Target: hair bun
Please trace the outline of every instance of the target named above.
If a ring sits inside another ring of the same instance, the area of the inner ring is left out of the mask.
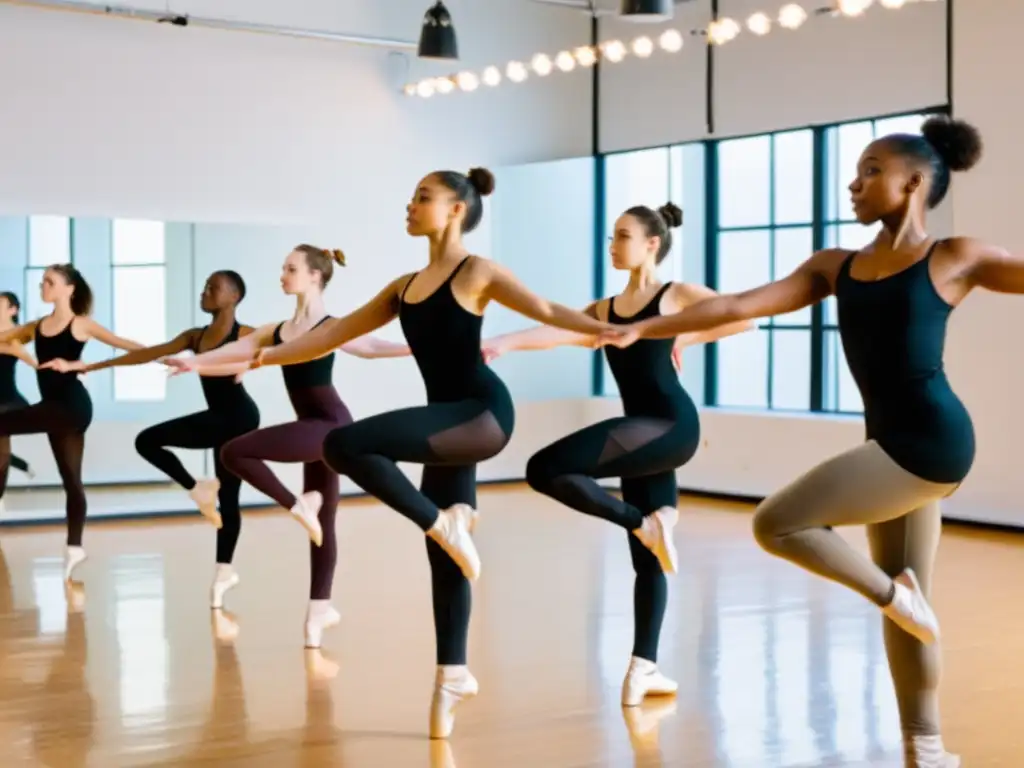
[[[979,131],[972,125],[962,120],[955,120],[943,115],[928,118],[922,126],[921,131],[923,136],[936,151],[951,171],[965,171],[970,169],[981,159],[983,144]]]
[[[342,266],[346,266],[346,259],[345,255],[342,250],[338,249],[331,249],[327,251],[331,257],[338,265]]]
[[[493,173],[489,170],[485,168],[471,168],[467,175],[468,180],[481,197],[488,196],[494,191],[495,185],[495,179]]]
[[[679,206],[671,202],[669,202],[657,209],[657,212],[663,220],[668,228],[677,228],[681,226],[683,222],[683,211]]]

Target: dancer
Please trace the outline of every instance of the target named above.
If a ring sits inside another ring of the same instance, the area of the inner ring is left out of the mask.
[[[298,420],[254,431],[227,442],[220,450],[221,462],[230,471],[283,506],[308,530],[312,539],[310,600],[305,625],[306,647],[320,648],[324,630],[337,624],[341,617],[330,604],[337,553],[334,521],[339,500],[339,476],[322,461],[323,440],[332,429],[351,423],[351,415],[332,384],[334,353],[282,369],[286,388]],[[285,294],[296,296],[296,311],[289,321],[264,326],[240,340],[195,357],[167,362],[181,370],[193,370],[202,375],[232,375],[246,370],[256,350],[293,340],[329,319],[321,294],[332,279],[335,263],[344,267],[345,261],[341,250],[330,251],[303,244],[289,254],[282,268],[281,284]],[[365,336],[341,346],[342,351],[365,358],[408,356],[409,347]],[[296,498],[266,465],[266,461],[304,464],[303,494]]]
[[[425,270],[396,278],[365,306],[344,317],[330,320],[296,340],[264,350],[251,365],[292,364],[313,359],[398,317],[424,380],[429,404],[378,415],[332,431],[324,442],[324,461],[368,492],[411,520],[424,532],[431,567],[438,668],[430,722],[430,736],[445,739],[453,729],[455,705],[478,692],[478,684],[465,665],[471,598],[469,580],[478,577],[481,562],[470,534],[475,516],[476,464],[501,452],[511,436],[514,420],[513,404],[504,383],[483,362],[479,341],[484,309],[493,300],[536,320],[583,333],[597,334],[613,326],[533,295],[508,270],[486,259],[468,254],[461,237],[478,226],[483,212],[482,197],[493,191],[494,179],[489,171],[475,168],[468,175],[451,171],[432,172],[421,181],[408,208],[407,233],[430,240],[430,262]],[[398,461],[425,465],[419,492],[397,466]]]
[[[683,388],[673,364],[672,353],[683,346],[713,341],[752,328],[750,322],[738,322],[707,332],[680,337],[678,341],[640,341],[627,348],[605,347],[605,353],[621,394],[624,415],[594,424],[559,440],[536,453],[527,463],[526,480],[537,491],[580,511],[620,526],[626,531],[636,578],[634,586],[634,647],[622,692],[623,706],[638,706],[647,695],[675,694],[678,685],[656,669],[658,643],[667,600],[666,573],[677,572],[677,555],[671,533],[677,521],[678,490],[675,471],[690,460],[699,446],[700,426],[696,406]],[[613,267],[631,272],[628,285],[620,295],[594,302],[585,309],[587,315],[619,325],[674,312],[716,294],[705,286],[659,282],[656,269],[672,248],[671,229],[682,225],[682,210],[670,202],[656,211],[644,206],[631,207],[616,220],[610,251]],[[484,343],[485,356],[492,359],[509,351],[547,349],[567,345],[595,347],[599,338],[543,326],[493,338]],[[596,483],[597,478],[621,477],[621,500]]]
[[[15,365],[20,358],[34,369],[37,365],[35,358],[20,344],[16,342],[0,344],[0,413],[16,409],[27,407],[28,403],[18,390],[15,375]],[[10,467],[15,468],[32,478],[35,474],[27,462],[23,459],[11,453],[11,441],[9,436],[0,436],[0,510],[3,510],[3,498],[6,490]],[[0,333],[9,331],[17,327],[20,308],[20,301],[13,292],[1,292],[0,297]]]
[[[668,317],[643,321],[624,334],[609,334],[605,340],[618,345],[639,337],[659,338],[706,329],[723,323],[787,313],[836,295],[841,336],[850,369],[863,397],[867,442],[816,467],[760,504],[754,519],[754,534],[764,549],[858,592],[882,609],[886,643],[901,719],[908,768],[951,768],[960,759],[946,753],[941,739],[937,690],[940,676],[939,623],[928,601],[941,526],[939,501],[956,490],[971,468],[976,448],[970,416],[947,382],[942,359],[948,316],[976,286],[1004,293],[1024,293],[1024,258],[970,238],[933,239],[926,233],[926,211],[938,205],[947,193],[952,171],[968,170],[979,160],[983,145],[976,129],[961,121],[935,116],[924,123],[921,135],[895,134],[878,139],[865,149],[850,189],[856,219],[866,225],[881,222],[882,228],[872,244],[857,253],[832,248],[815,254],[787,278],[743,293],[713,298]],[[865,558],[832,530],[833,526],[867,523],[872,559]]]
[[[70,580],[73,572],[87,557],[82,541],[87,509],[87,504],[82,476],[82,461],[86,432],[91,423],[93,414],[91,397],[76,373],[59,371],[48,367],[46,363],[59,359],[78,362],[88,340],[95,339],[112,347],[125,350],[139,349],[142,345],[115,335],[89,317],[93,300],[91,288],[80,272],[72,264],[56,264],[48,267],[44,272],[40,286],[42,301],[53,305],[53,311],[44,318],[0,332],[0,343],[34,344],[38,360],[37,377],[41,401],[33,405],[0,413],[0,436],[46,433],[58,467],[66,495],[67,547],[65,555],[65,579]]]
[[[224,468],[219,456],[219,448],[231,439],[259,427],[259,408],[241,384],[232,378],[209,375],[200,379],[207,406],[205,410],[167,421],[147,428],[136,437],[135,448],[142,457],[185,489],[202,514],[217,528],[216,555],[217,564],[210,594],[211,608],[222,608],[225,593],[239,583],[239,577],[231,564],[242,525],[239,498],[241,482],[238,477]],[[253,332],[252,327],[241,325],[236,318],[236,310],[246,293],[245,283],[239,274],[229,269],[210,274],[201,296],[200,308],[212,317],[208,325],[187,330],[165,343],[136,350],[114,358],[90,364],[55,359],[41,367],[88,373],[111,367],[144,364],[187,350],[199,353],[226,345]],[[196,480],[184,467],[169,447],[203,450],[213,449],[215,478]]]

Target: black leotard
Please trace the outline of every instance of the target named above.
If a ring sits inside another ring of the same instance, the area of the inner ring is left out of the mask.
[[[313,387],[332,386],[333,378],[333,367],[335,359],[335,352],[314,360],[283,366],[282,372],[286,387],[290,391],[297,391]],[[282,345],[281,330],[283,322],[274,329],[273,340],[274,345]],[[312,327],[318,327],[331,317],[326,315]]]
[[[864,405],[867,439],[874,439],[898,465],[912,474],[935,483],[960,483],[968,474],[975,455],[974,431],[968,411],[952,390],[944,372],[943,353],[948,318],[953,309],[936,291],[928,268],[937,242],[921,260],[900,272],[876,281],[859,281],[849,274],[856,253],[851,254],[840,268],[835,287],[840,334],[851,373],[859,388]]]
[[[222,411],[238,415],[241,422],[250,423],[259,421],[259,412],[257,406],[240,381],[232,376],[200,376],[200,383],[209,409],[213,411]],[[237,320],[224,340],[210,350],[216,349],[238,340],[241,327]],[[202,340],[209,328],[207,325],[201,331],[195,342],[193,351],[199,355]]]
[[[20,403],[27,404],[24,398],[18,390],[16,382],[15,371],[18,360],[15,356],[6,354],[0,354],[0,405],[7,404]]]
[[[76,372],[63,373],[50,369],[41,369],[37,370],[37,381],[42,401],[48,403],[58,403],[66,411],[70,426],[79,431],[84,431],[91,423],[93,412],[92,402],[87,390]],[[61,331],[52,336],[45,336],[41,330],[41,321],[35,326],[35,347],[36,357],[40,365],[55,359],[62,359],[72,362],[80,360],[86,342],[79,340],[72,335],[73,318]]]

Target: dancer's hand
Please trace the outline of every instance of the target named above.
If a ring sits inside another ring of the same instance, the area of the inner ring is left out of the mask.
[[[597,346],[602,347],[608,345],[614,346],[620,348],[624,348],[629,346],[638,340],[641,336],[635,324],[624,326],[614,326],[609,330],[601,334],[597,339]]]
[[[681,342],[677,339],[673,346],[671,356],[672,362],[677,372],[681,372],[683,361],[683,352],[686,345]]]
[[[60,373],[67,373],[71,372],[84,373],[86,365],[83,361],[68,361],[61,358],[57,358],[41,364],[37,367],[42,370],[54,370]]]
[[[485,340],[481,346],[481,352],[485,363],[489,364],[499,357],[506,353],[506,348],[500,342],[489,340]]]
[[[195,357],[166,357],[160,361],[169,368],[168,376],[175,376],[195,372],[199,366]]]

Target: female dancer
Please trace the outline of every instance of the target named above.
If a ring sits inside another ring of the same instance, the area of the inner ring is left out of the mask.
[[[232,378],[211,375],[200,379],[208,409],[148,427],[137,436],[135,446],[141,456],[188,491],[199,510],[217,529],[216,557],[217,563],[210,599],[212,608],[222,608],[225,593],[239,583],[239,577],[231,565],[241,526],[239,498],[241,481],[225,469],[219,457],[219,448],[229,440],[258,427],[260,416],[257,406],[241,384]],[[63,371],[93,372],[110,367],[149,363],[185,350],[197,353],[220,347],[253,332],[252,328],[238,323],[235,310],[245,295],[246,287],[240,275],[229,269],[210,274],[201,296],[200,308],[213,316],[208,326],[189,329],[166,343],[136,350],[121,356],[87,365],[56,359],[44,366]],[[196,481],[168,447],[204,450],[213,448],[215,478]]]
[[[252,364],[292,364],[313,359],[398,317],[424,380],[429,404],[374,416],[330,432],[324,444],[324,459],[331,467],[415,523],[425,534],[432,575],[433,603],[439,665],[431,711],[430,736],[445,739],[451,732],[457,702],[477,694],[478,683],[465,666],[470,606],[470,579],[478,578],[480,559],[470,534],[474,517],[476,464],[499,453],[508,442],[514,423],[513,405],[506,387],[482,361],[480,335],[484,309],[492,299],[536,320],[583,333],[598,334],[612,326],[534,295],[504,268],[488,260],[467,254],[461,236],[477,227],[483,212],[482,197],[493,191],[494,179],[489,171],[475,168],[468,175],[451,171],[432,172],[420,182],[408,207],[407,233],[430,240],[430,263],[424,271],[396,278],[365,306],[344,317],[330,320],[296,340],[263,351]],[[397,461],[425,464],[419,492],[397,466]]]
[[[21,344],[15,342],[0,344],[0,413],[29,406],[17,388],[15,376],[15,366],[19,359],[36,369],[37,363],[34,357],[26,351]],[[34,473],[25,460],[11,453],[11,445],[10,436],[0,436],[0,506],[6,490],[9,471],[12,466],[33,478]],[[17,327],[20,308],[20,301],[13,292],[1,292],[0,297],[0,333],[9,331]]]
[[[947,382],[942,359],[948,316],[975,286],[1005,293],[1024,293],[1024,258],[970,238],[933,239],[926,233],[925,214],[946,196],[952,171],[969,170],[982,154],[979,132],[964,122],[935,116],[924,123],[921,136],[898,134],[875,140],[864,152],[850,188],[855,214],[862,224],[883,223],[874,243],[858,253],[834,249],[818,252],[786,279],[739,294],[712,298],[672,316],[644,321],[610,342],[624,345],[636,337],[659,338],[705,329],[727,322],[787,313],[836,295],[841,335],[848,363],[864,400],[867,442],[818,466],[762,503],[754,518],[754,534],[764,549],[858,592],[882,609],[886,644],[900,712],[908,768],[950,768],[960,760],[946,753],[941,739],[937,689],[940,675],[939,624],[928,600],[941,525],[939,501],[953,492],[968,474],[976,451],[970,416]],[[867,523],[873,562],[849,546],[831,527]]]
[[[351,415],[332,384],[334,356],[333,351],[317,359],[283,368],[285,385],[298,420],[250,432],[230,441],[221,448],[220,461],[230,471],[289,510],[312,535],[310,603],[305,623],[306,647],[320,648],[324,629],[336,625],[341,618],[330,603],[337,552],[334,521],[339,500],[339,477],[322,460],[323,440],[332,429],[351,423]],[[294,339],[329,320],[321,294],[333,276],[334,263],[344,266],[344,256],[340,250],[329,251],[303,244],[290,253],[283,264],[281,284],[285,294],[296,296],[296,311],[289,321],[264,326],[240,340],[189,359],[167,361],[181,370],[195,370],[201,375],[229,375],[246,371],[256,351]],[[351,341],[341,347],[342,351],[365,358],[389,357],[409,355],[408,346],[368,337]],[[286,489],[264,462],[304,463],[304,493],[298,497]]]
[[[65,556],[65,579],[70,581],[73,570],[87,558],[82,543],[87,507],[82,475],[82,461],[86,432],[93,418],[91,397],[76,373],[47,368],[46,363],[58,359],[78,361],[88,340],[95,339],[116,348],[126,350],[139,349],[142,345],[115,335],[89,317],[93,300],[91,288],[78,270],[72,264],[56,264],[45,269],[40,287],[42,300],[53,305],[53,311],[45,317],[0,333],[0,343],[34,343],[38,360],[37,379],[42,401],[33,405],[0,413],[0,436],[46,433],[66,492],[67,548]]]
[[[532,488],[586,514],[594,515],[622,527],[627,533],[636,578],[634,586],[634,648],[623,687],[622,704],[629,707],[638,706],[646,695],[674,694],[678,685],[659,673],[656,666],[658,643],[667,600],[666,573],[676,573],[678,560],[671,532],[677,520],[678,491],[675,471],[691,459],[699,445],[700,426],[696,406],[681,385],[671,358],[680,346],[708,342],[750,329],[751,322],[729,324],[713,331],[681,337],[679,341],[641,341],[625,349],[605,347],[606,356],[620,391],[625,415],[594,424],[559,440],[536,453],[527,464],[526,479]],[[682,211],[670,202],[657,211],[644,206],[631,207],[616,220],[610,251],[614,268],[630,271],[629,283],[620,295],[592,303],[584,311],[589,315],[619,325],[674,312],[716,294],[703,286],[659,282],[655,269],[672,249],[671,229],[682,225]],[[597,337],[542,326],[493,338],[483,345],[491,359],[508,351],[551,348],[567,345],[596,347]],[[597,478],[621,477],[621,500],[597,484]]]

